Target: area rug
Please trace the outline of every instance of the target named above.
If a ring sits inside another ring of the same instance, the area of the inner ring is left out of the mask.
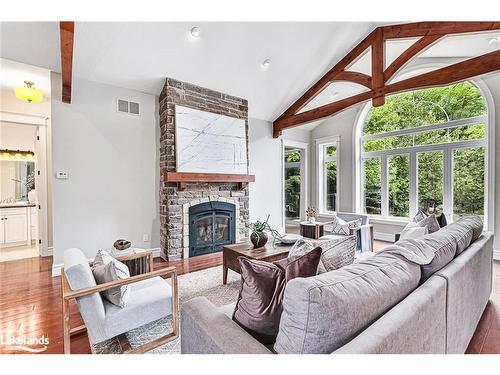
[[[241,283],[240,275],[229,270],[227,285],[222,285],[222,266],[211,268],[178,276],[178,281],[180,304],[199,296],[204,296],[216,306],[221,306],[236,302],[238,295]],[[100,343],[91,346],[92,353],[97,354],[120,354],[125,352],[131,348],[135,348],[164,335],[172,331],[172,323],[170,317],[166,317],[130,331],[126,333]],[[151,354],[180,354],[180,343],[181,337],[149,352]]]

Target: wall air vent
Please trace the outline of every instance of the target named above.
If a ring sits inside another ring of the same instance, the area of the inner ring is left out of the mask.
[[[140,107],[139,103],[134,102],[130,102],[122,99],[117,99],[117,111],[120,112],[125,113],[129,113],[135,115],[139,115],[140,113]]]
[[[129,102],[129,113],[137,115],[139,115],[139,103],[131,102]]]

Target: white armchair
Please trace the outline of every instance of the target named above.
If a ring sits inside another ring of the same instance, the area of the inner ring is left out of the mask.
[[[347,222],[355,220],[361,219],[361,226],[351,229],[349,235],[355,235],[357,239],[357,249],[363,252],[370,251],[374,251],[374,240],[373,225],[369,224],[367,215],[353,213],[343,212],[337,212],[336,215],[341,219]],[[325,223],[325,236],[320,238],[326,238],[334,236],[338,236],[338,234],[328,234],[328,223]]]
[[[64,267],[62,271],[63,322],[64,330],[64,353],[70,353],[70,340],[71,336],[86,330],[91,344],[98,343],[159,319],[172,315],[173,331],[168,334],[132,350],[128,353],[143,353],[153,349],[177,338],[179,334],[179,317],[177,275],[175,267],[170,267],[152,272],[152,261],[149,262],[149,272],[124,279],[97,285],[88,261],[81,250],[74,248],[65,251],[64,258]],[[123,309],[102,298],[100,292],[130,283],[130,296],[127,304]],[[71,329],[70,324],[70,313],[69,304],[72,299],[76,299],[80,313],[85,325]],[[172,286],[161,277],[166,275],[171,276]],[[143,257],[149,255],[151,260],[152,254],[140,253],[136,257]],[[130,260],[131,256],[127,256],[125,260]]]

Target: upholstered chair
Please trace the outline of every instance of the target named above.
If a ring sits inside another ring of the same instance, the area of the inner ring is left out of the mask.
[[[89,262],[81,250],[72,247],[64,252],[64,266],[62,272],[64,343],[64,353],[70,353],[70,339],[72,335],[86,330],[91,345],[104,341],[164,317],[172,316],[173,332],[141,346],[130,351],[132,353],[142,353],[162,345],[178,337],[179,328],[177,280],[176,267],[170,267],[155,271],[151,270],[152,260],[149,264],[149,272],[124,279],[109,282],[102,284],[96,284]],[[101,296],[100,292],[127,284],[130,285],[130,294],[127,304],[123,308],[112,304]],[[69,304],[72,299],[76,301],[85,325],[71,329]],[[165,275],[171,278],[171,284],[160,276]]]
[[[349,235],[356,235],[357,241],[357,250],[363,252],[369,251],[373,251],[374,247],[373,246],[374,236],[373,229],[373,225],[369,224],[369,220],[367,215],[345,212],[337,212],[336,216],[345,221],[348,222],[355,220],[361,219],[361,226],[351,229]],[[328,222],[324,224],[325,230],[325,235],[319,239],[327,239],[342,235],[332,233],[328,233],[329,229],[329,223]]]

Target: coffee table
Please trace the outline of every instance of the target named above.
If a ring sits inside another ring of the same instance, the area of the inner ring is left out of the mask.
[[[249,259],[260,260],[270,262],[276,261],[287,257],[290,250],[293,245],[277,243],[274,246],[271,240],[264,246],[256,249],[251,242],[247,241],[242,243],[227,245],[223,247],[223,284],[227,283],[228,268],[238,273],[241,273],[240,265],[237,258],[241,256],[245,257]]]

